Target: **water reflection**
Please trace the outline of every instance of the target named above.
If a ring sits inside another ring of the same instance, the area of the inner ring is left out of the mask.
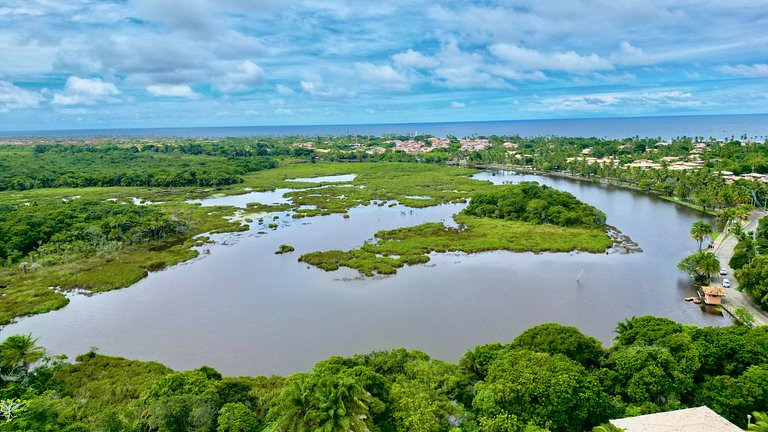
[[[688,237],[689,226],[701,215],[650,196],[594,184],[526,175],[481,173],[476,177],[496,182],[534,180],[569,192],[606,212],[608,222],[632,237],[645,251],[638,254],[543,254],[496,252],[469,255],[452,253],[432,255],[431,263],[402,269],[393,277],[363,278],[347,268],[330,274],[296,261],[299,255],[310,251],[355,248],[379,230],[443,220],[448,221],[463,205],[446,205],[422,209],[370,206],[351,209],[349,219],[336,215],[297,220],[278,213],[281,228],[259,235],[257,223],[250,232],[216,236],[209,255],[152,275],[130,288],[91,297],[76,296],[66,309],[25,319],[3,330],[1,336],[32,332],[53,353],[80,354],[97,345],[102,353],[162,362],[178,370],[208,364],[229,375],[289,373],[307,369],[323,358],[402,346],[420,349],[439,358],[454,361],[466,350],[479,344],[495,341],[507,342],[532,325],[555,321],[576,327],[609,343],[616,323],[630,316],[652,314],[697,325],[728,325],[728,318],[702,313],[701,309],[681,300],[692,293],[688,277],[676,268],[676,263],[696,246]],[[281,255],[273,254],[282,243],[294,246],[297,252]]]

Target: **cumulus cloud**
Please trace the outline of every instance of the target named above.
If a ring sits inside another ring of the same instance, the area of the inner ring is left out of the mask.
[[[0,113],[6,113],[12,110],[16,109],[35,108],[44,100],[43,96],[36,92],[30,91],[17,86],[10,82],[0,80]]]
[[[719,71],[727,74],[751,78],[768,78],[768,64],[762,63],[757,63],[750,65],[741,64],[733,65],[725,65],[718,68]]]
[[[403,74],[395,70],[390,65],[376,65],[369,63],[356,63],[356,70],[363,80],[374,86],[388,91],[401,92],[409,90],[410,86],[409,79]]]
[[[357,94],[352,90],[337,86],[326,84],[320,76],[316,74],[305,74],[304,78],[300,83],[303,90],[313,96],[321,99],[332,100],[340,100],[353,98]]]
[[[440,60],[440,65],[434,71],[440,85],[449,88],[511,88],[503,79],[488,73],[485,69],[483,56],[475,52],[472,53],[464,51],[460,48],[455,40],[451,40],[442,46],[436,56]]]
[[[634,46],[627,41],[622,41],[617,52],[611,53],[611,60],[616,63],[627,65],[644,65],[651,64],[654,62],[649,55],[645,53],[642,49]]]
[[[497,57],[506,61],[515,69],[528,71],[535,70],[548,70],[572,72],[583,72],[612,69],[613,67],[610,61],[593,53],[589,55],[581,55],[573,51],[544,53],[533,49],[524,48],[513,44],[500,43],[489,46],[489,51]]]
[[[191,89],[190,85],[171,85],[155,84],[153,85],[146,86],[146,90],[151,94],[155,96],[168,97],[177,97],[193,99],[198,97],[199,95]]]
[[[229,72],[218,78],[214,79],[213,84],[213,88],[222,93],[238,93],[250,90],[255,86],[260,85],[264,83],[264,73],[263,69],[248,59],[239,64],[235,70]]]
[[[54,105],[92,105],[101,102],[114,102],[118,100],[114,97],[122,94],[114,84],[97,79],[80,78],[76,76],[70,76],[67,80],[64,88],[64,92],[55,93],[51,103]]]
[[[397,64],[403,67],[422,69],[428,69],[437,67],[440,63],[433,57],[427,56],[419,52],[409,48],[407,51],[401,52],[392,56],[392,60]]]

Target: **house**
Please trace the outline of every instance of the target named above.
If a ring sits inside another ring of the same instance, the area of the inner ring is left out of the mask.
[[[613,420],[609,423],[628,432],[744,432],[740,428],[705,406],[701,407],[691,408]]]
[[[722,298],[726,295],[726,291],[723,287],[715,286],[706,286],[701,289],[704,295],[704,302],[707,304],[719,305],[722,304]]]

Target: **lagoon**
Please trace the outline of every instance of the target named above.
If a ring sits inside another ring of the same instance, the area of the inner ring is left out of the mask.
[[[632,316],[651,314],[697,325],[730,325],[727,317],[705,313],[702,308],[681,300],[692,293],[689,277],[675,268],[678,261],[697,247],[687,236],[691,223],[703,217],[699,213],[647,195],[601,185],[553,178],[501,172],[476,175],[493,183],[537,181],[572,193],[578,198],[605,211],[608,221],[640,244],[645,252],[634,254],[544,254],[497,252],[477,254],[433,254],[428,264],[402,268],[395,276],[364,278],[348,268],[329,273],[296,261],[301,254],[318,250],[355,248],[379,230],[449,219],[464,206],[459,204],[413,209],[401,206],[372,206],[353,208],[348,220],[337,214],[296,220],[278,212],[279,227],[262,235],[256,222],[248,232],[213,236],[216,244],[204,246],[202,257],[151,275],[130,288],[88,297],[75,294],[69,306],[47,314],[25,318],[1,331],[0,337],[31,332],[53,354],[77,355],[95,346],[104,354],[159,361],[178,370],[207,364],[228,375],[288,374],[309,369],[316,362],[333,355],[348,355],[403,346],[424,351],[443,360],[455,361],[468,349],[485,342],[508,342],[530,326],[553,321],[573,326],[608,343],[617,322]],[[216,198],[218,204],[243,203],[243,195]],[[282,243],[296,247],[295,253],[273,254]]]

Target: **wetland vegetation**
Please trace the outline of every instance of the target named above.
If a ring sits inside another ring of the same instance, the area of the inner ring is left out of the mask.
[[[235,216],[258,215],[261,230],[278,229],[278,221],[263,218],[267,212],[280,212],[295,219],[338,213],[344,214],[360,205],[392,205],[396,202],[416,209],[446,203],[465,202],[478,193],[488,193],[497,187],[468,177],[476,170],[412,163],[312,163],[311,151],[286,145],[278,140],[229,139],[220,141],[188,140],[161,143],[140,142],[69,145],[0,146],[1,163],[7,168],[0,179],[0,256],[4,264],[0,271],[1,300],[0,323],[7,323],[18,316],[47,312],[67,305],[66,291],[98,292],[127,287],[154,271],[195,257],[206,239],[197,237],[205,233],[247,230],[249,226]],[[508,230],[507,239],[492,240],[492,230],[509,225],[501,221],[481,221],[468,218],[463,222],[480,239],[465,244],[466,252],[489,250],[597,250],[604,239],[587,234],[551,246],[524,234],[523,226]],[[461,233],[429,231],[430,238],[417,238],[428,232],[422,227],[413,227],[407,234],[414,243],[422,240],[427,247],[392,258],[368,254],[365,260],[373,262],[364,273],[391,273],[398,266],[426,261],[428,251],[453,250],[449,244],[467,235]],[[286,196],[291,202],[278,204],[254,203],[241,210],[226,206],[202,207],[194,199],[290,188]],[[340,184],[333,180],[317,182],[315,178],[355,174]]]
[[[394,274],[399,267],[428,262],[430,252],[454,252],[473,253],[496,250],[542,252],[567,252],[577,250],[597,253],[604,252],[613,242],[605,232],[605,215],[595,208],[578,201],[573,195],[533,183],[523,183],[518,185],[499,186],[493,191],[474,195],[469,204],[461,213],[454,216],[457,227],[448,227],[441,223],[428,223],[417,226],[377,232],[374,241],[364,244],[361,248],[348,251],[333,250],[302,255],[300,260],[328,271],[336,270],[341,266],[355,269],[368,276],[376,274]]]
[[[155,362],[144,362],[100,355],[94,350],[77,357],[74,363],[43,357],[44,353],[31,336],[12,336],[0,345],[0,368],[5,378],[0,384],[0,431],[104,431],[233,432],[325,430],[335,432],[351,430],[441,432],[534,431],[573,432],[589,430],[611,419],[703,405],[707,405],[737,425],[746,426],[746,415],[768,407],[768,334],[765,327],[753,329],[743,327],[703,328],[679,324],[668,319],[645,316],[625,320],[617,325],[613,345],[606,350],[599,341],[572,327],[551,323],[530,328],[511,341],[481,345],[467,350],[457,364],[439,360],[421,351],[401,348],[322,360],[309,371],[286,376],[226,377],[206,365],[194,370],[175,371]]]

